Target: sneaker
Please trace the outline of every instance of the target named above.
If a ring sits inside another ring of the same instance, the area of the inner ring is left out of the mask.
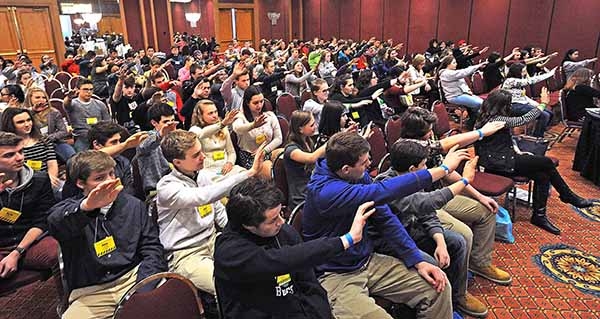
[[[480,276],[493,282],[502,285],[510,285],[512,281],[512,277],[509,273],[494,266],[495,265],[490,265],[482,267],[470,267],[469,269],[476,275]]]
[[[488,310],[485,304],[484,304],[478,299],[474,296],[467,292],[465,295],[464,299],[460,300],[456,303],[456,309],[460,312],[466,315],[474,317],[483,318],[487,317],[488,313]]]

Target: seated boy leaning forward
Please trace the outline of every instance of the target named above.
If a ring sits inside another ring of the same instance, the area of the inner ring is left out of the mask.
[[[190,279],[196,287],[214,295],[215,291],[213,280],[213,257],[216,234],[215,223],[223,229],[227,223],[227,216],[224,205],[219,201],[228,194],[232,187],[250,177],[255,176],[260,169],[264,158],[264,145],[260,146],[252,166],[250,170],[234,174],[225,175],[223,179],[216,183],[211,180],[213,175],[209,172],[202,170],[205,156],[202,152],[200,141],[195,133],[181,130],[177,130],[167,134],[162,140],[160,147],[164,156],[173,166],[173,171],[161,178],[157,185],[157,193],[156,200],[158,212],[158,222],[160,233],[160,239],[166,250],[171,271],[178,273]]]
[[[48,175],[44,172],[36,172],[25,164],[23,152],[23,139],[16,134],[0,131],[0,283],[17,274],[19,270],[49,270],[53,268],[58,269],[58,245],[55,239],[49,236],[45,236],[47,228],[47,218],[48,210],[56,203]],[[60,280],[57,275],[57,288],[61,293]]]
[[[69,198],[54,206],[49,217],[49,232],[58,240],[63,253],[66,281],[71,292],[69,296],[69,306],[62,318],[110,318],[122,296],[137,282],[153,274],[168,270],[163,248],[160,242],[156,225],[147,213],[143,202],[122,192],[123,187],[119,179],[115,179],[115,161],[106,153],[99,151],[84,151],[73,156],[68,164],[71,177],[83,191],[84,198]]]
[[[332,315],[326,292],[319,283],[314,272],[314,267],[332,258],[361,241],[365,224],[368,217],[374,213],[373,202],[368,202],[359,206],[348,232],[341,236],[320,238],[306,242],[302,242],[300,235],[281,218],[283,195],[275,185],[255,178],[251,178],[232,189],[227,206],[228,224],[221,235],[217,239],[215,249],[215,279],[224,313],[226,318],[244,319],[275,318],[292,318],[331,319]]]
[[[431,262],[441,267],[446,273],[452,286],[452,296],[454,308],[472,317],[485,317],[488,311],[486,306],[474,296],[467,292],[468,252],[465,239],[461,234],[451,230],[443,228],[436,212],[455,196],[461,192],[473,179],[477,165],[477,157],[468,161],[463,172],[464,178],[444,188],[429,192],[420,191],[405,197],[390,201],[389,206],[401,221],[409,234],[421,250],[428,254],[425,258],[436,257]],[[399,140],[390,147],[391,168],[377,176],[376,180],[381,181],[404,174],[414,172],[426,168],[426,161],[429,153],[427,147],[410,140]],[[461,151],[457,151],[455,147],[448,152],[447,156],[454,156]],[[385,254],[385,246],[378,249]]]
[[[424,261],[421,253],[400,222],[385,203],[410,194],[431,185],[432,181],[442,178],[446,174],[442,168],[433,168],[399,176],[380,182],[373,182],[366,171],[370,164],[369,156],[370,146],[364,138],[353,132],[342,132],[334,135],[328,142],[325,159],[319,160],[307,188],[307,195],[302,222],[304,240],[311,240],[324,237],[334,237],[343,235],[351,225],[355,210],[364,202],[375,201],[377,211],[369,220],[377,231],[382,234],[391,251],[391,256],[374,253],[372,240],[367,232],[363,232],[363,241],[317,267],[320,282],[326,290],[335,318],[392,318],[382,308],[376,305],[371,295],[383,297],[395,303],[403,303],[415,309],[418,318],[452,319],[451,289],[447,286],[447,277],[441,269]],[[446,165],[454,169],[467,156],[446,159]]]

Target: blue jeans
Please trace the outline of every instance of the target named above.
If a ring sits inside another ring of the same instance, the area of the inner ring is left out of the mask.
[[[464,298],[467,288],[468,255],[465,238],[460,234],[451,230],[444,230],[444,239],[446,243],[448,253],[450,257],[450,265],[444,269],[452,288],[452,297],[453,303],[457,303],[460,299]],[[430,237],[415,240],[417,246],[422,252],[422,256],[426,262],[434,265],[438,265],[436,260],[432,257],[437,246],[434,240]]]
[[[76,152],[79,152],[84,151],[89,149],[89,143],[87,139],[87,136],[77,136],[76,138],[75,136],[75,141],[74,146],[73,146]]]
[[[537,119],[534,131],[531,136],[543,137],[548,125],[549,125],[553,116],[552,111],[545,109]],[[511,112],[513,116],[521,116],[527,113],[535,107],[535,106],[528,104],[516,103],[512,103],[511,108]]]
[[[66,143],[62,142],[56,142],[54,145],[55,151],[58,158],[62,163],[67,163],[68,159],[74,155],[76,153],[74,148],[70,145]]]
[[[484,101],[479,96],[466,94],[462,94],[462,95],[449,99],[448,98],[448,102],[466,107],[469,115],[469,119],[466,124],[469,129],[473,127],[477,118],[481,105]]]

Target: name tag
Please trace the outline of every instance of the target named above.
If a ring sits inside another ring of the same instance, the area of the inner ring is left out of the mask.
[[[116,247],[113,236],[107,236],[107,237],[95,243],[94,244],[94,248],[96,253],[98,257],[101,257],[115,250],[117,248]]]
[[[277,282],[277,286],[275,288],[275,296],[278,297],[284,297],[289,294],[294,294],[294,288],[291,279],[291,275],[289,274],[286,274],[275,277],[275,278]]]
[[[48,126],[43,126],[45,127],[41,127],[40,130],[41,134],[46,135],[47,135],[49,130]]]
[[[277,86],[273,86],[272,88],[271,86],[271,92],[274,92],[272,93],[277,92]]]
[[[361,118],[360,117],[359,112],[355,111],[351,113],[352,118],[357,119]]]
[[[256,136],[255,140],[256,144],[260,145],[261,144],[265,142],[266,140],[266,135],[264,134],[258,134],[260,135]]]
[[[37,171],[41,170],[42,166],[42,161],[34,160],[27,160],[26,162],[27,166],[28,166],[34,170]]]
[[[97,123],[98,121],[99,120],[95,117],[88,117],[90,118],[86,118],[86,123],[89,125],[93,125]]]
[[[291,276],[288,272],[288,274],[281,275],[276,277],[277,283],[280,286],[288,283],[291,282]]]
[[[201,217],[202,218],[203,218],[210,215],[213,211],[212,206],[211,204],[207,204],[205,205],[204,205],[197,207],[197,210]]]
[[[3,207],[0,211],[0,220],[13,224],[16,222],[21,215],[21,212],[5,207]]]
[[[223,160],[225,157],[225,152],[223,151],[216,151],[212,153],[212,157],[214,161]]]
[[[134,101],[130,103],[129,102],[128,106],[130,110],[135,110],[137,107],[138,106],[136,101]]]

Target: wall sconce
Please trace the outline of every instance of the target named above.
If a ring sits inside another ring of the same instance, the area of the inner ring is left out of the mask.
[[[96,25],[102,18],[102,13],[84,13],[80,15],[82,16],[82,18],[91,25]]]
[[[189,22],[190,22],[191,27],[195,28],[196,26],[197,28],[197,23],[200,19],[201,17],[201,13],[185,13],[185,19]]]
[[[282,13],[274,12],[268,12],[267,15],[268,17],[271,21],[271,25],[276,25],[279,18],[281,14]]]

